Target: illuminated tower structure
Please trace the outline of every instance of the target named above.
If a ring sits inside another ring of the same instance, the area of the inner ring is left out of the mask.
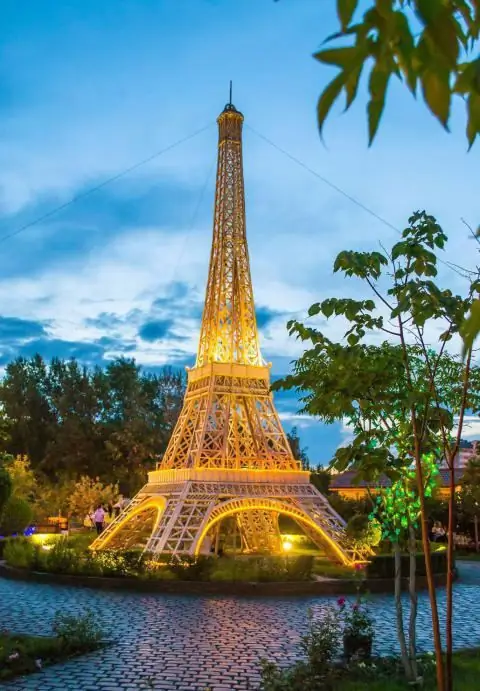
[[[270,394],[270,367],[262,360],[258,337],[246,234],[242,144],[243,115],[232,104],[231,99],[218,118],[219,138],[212,248],[196,365],[188,371],[188,384],[182,409],[165,454],[157,470],[148,473],[148,481],[127,507],[92,544],[92,549],[142,547],[154,557],[192,555],[208,551],[224,520],[232,517],[244,551],[278,553],[282,549],[278,517],[283,514],[295,520],[307,535],[334,559],[349,564],[365,560],[365,555],[354,550],[345,536],[344,522],[310,481],[310,476],[294,458]]]

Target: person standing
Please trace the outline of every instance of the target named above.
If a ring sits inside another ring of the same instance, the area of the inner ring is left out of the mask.
[[[105,512],[102,506],[100,504],[96,509],[94,513],[94,518],[95,526],[97,531],[97,535],[100,535],[103,530],[104,526],[105,516]]]

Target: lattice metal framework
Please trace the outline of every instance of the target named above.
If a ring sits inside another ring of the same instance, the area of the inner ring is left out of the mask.
[[[270,369],[262,362],[256,322],[246,234],[241,132],[243,116],[230,102],[218,118],[219,136],[213,239],[198,353],[195,367],[188,371],[188,383],[183,407],[159,469],[150,473],[148,483],[128,507],[92,545],[92,549],[140,545],[154,555],[169,554],[173,556],[201,553],[204,540],[225,517],[234,515],[247,551],[279,551],[281,544],[278,523],[278,514],[286,514],[298,522],[312,539],[345,564],[364,560],[367,555],[356,552],[346,540],[343,520],[335,513],[326,500],[309,482],[309,474],[301,471],[299,463],[294,459],[270,394]]]

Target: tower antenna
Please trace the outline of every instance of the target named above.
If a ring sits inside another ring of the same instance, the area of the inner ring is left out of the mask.
[[[229,105],[232,105],[232,80],[230,80],[229,98]]]

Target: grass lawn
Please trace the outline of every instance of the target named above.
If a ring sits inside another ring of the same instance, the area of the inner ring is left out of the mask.
[[[0,680],[4,681],[13,677],[39,671],[42,668],[90,650],[98,646],[89,646],[83,650],[76,649],[59,637],[41,637],[1,633],[0,638]]]
[[[453,687],[455,691],[478,691],[480,688],[480,650],[476,649],[459,651],[454,656],[454,685]],[[345,681],[338,687],[338,691],[404,691],[413,688],[403,681],[396,681],[392,679],[382,679],[375,681],[369,679],[368,681]],[[436,685],[433,671],[430,677],[425,680],[425,685],[422,687],[423,691],[436,691]]]

